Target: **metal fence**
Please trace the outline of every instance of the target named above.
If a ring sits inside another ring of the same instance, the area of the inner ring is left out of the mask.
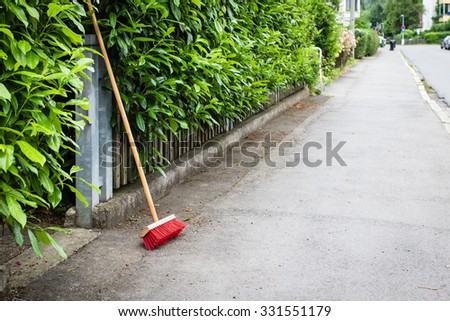
[[[138,149],[147,157],[153,158],[154,162],[167,165],[179,158],[193,149],[201,146],[206,142],[217,136],[232,130],[239,122],[228,120],[222,125],[216,125],[212,128],[208,127],[196,131],[192,130],[180,130],[176,135],[169,131],[164,132],[168,139],[167,141],[157,138],[151,141],[142,137],[136,137],[137,145]],[[134,181],[138,178],[137,172],[126,135],[120,135],[121,129],[120,124],[114,132],[113,147],[114,158],[113,177],[114,175],[113,184],[115,190]],[[270,107],[289,96],[304,88],[304,85],[294,85],[287,90],[277,91],[272,95],[263,109]],[[145,165],[145,172],[152,171],[151,165]],[[248,113],[244,120],[249,118],[256,113]],[[121,124],[121,122],[120,117],[116,123]]]

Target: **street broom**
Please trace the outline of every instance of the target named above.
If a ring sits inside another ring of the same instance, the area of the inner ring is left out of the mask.
[[[176,219],[174,215],[171,215],[163,219],[159,220],[156,211],[150,192],[146,178],[140,160],[138,152],[131,130],[125,110],[114,75],[101,34],[91,1],[92,0],[87,1],[88,8],[91,13],[91,17],[95,31],[104,59],[106,67],[111,83],[120,114],[126,131],[133,155],[146,198],[154,223],[147,226],[140,232],[139,236],[143,238],[145,249],[151,250],[167,242],[181,233],[187,224]]]

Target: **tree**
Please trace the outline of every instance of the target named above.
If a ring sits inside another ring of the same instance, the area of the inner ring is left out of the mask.
[[[380,3],[378,2],[376,3],[370,7],[368,17],[373,26],[376,27],[382,23],[383,23],[386,18],[386,13],[385,15],[384,6]]]
[[[372,6],[377,5],[382,5],[380,6],[384,7],[385,1],[386,0],[361,0],[361,6],[362,10],[370,10]]]
[[[397,34],[401,31],[402,21],[402,15],[404,15],[404,20],[405,26],[409,29],[415,29],[420,27],[420,15],[424,13],[425,9],[421,0],[386,0],[385,11],[386,17],[385,30],[387,34],[393,35]]]

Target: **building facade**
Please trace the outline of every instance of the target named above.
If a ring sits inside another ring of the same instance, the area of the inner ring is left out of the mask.
[[[339,9],[339,13],[338,17],[340,21],[339,22],[345,26],[349,26],[350,24],[351,10],[351,0],[341,0],[340,3]],[[355,8],[355,18],[361,17],[360,16],[361,5],[360,0],[354,0]]]
[[[423,0],[423,4],[425,8],[425,11],[421,18],[421,22],[422,30],[429,30],[431,27],[433,22],[432,18],[436,15],[435,10],[436,4],[437,4],[436,0]],[[450,1],[450,0],[446,0],[449,1]]]
[[[441,18],[440,17],[440,22],[446,22],[450,20],[450,0],[439,0],[439,10]]]

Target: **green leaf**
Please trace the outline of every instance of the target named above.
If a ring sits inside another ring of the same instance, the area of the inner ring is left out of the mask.
[[[3,171],[7,172],[10,167],[14,162],[15,159],[14,154],[14,147],[10,145],[6,145],[0,144],[0,167]]]
[[[67,27],[62,25],[60,25],[62,32],[74,43],[83,43],[83,39],[81,35],[77,34]]]
[[[138,113],[136,116],[136,123],[139,129],[143,132],[145,132],[146,126],[144,119],[141,113]]]
[[[71,167],[70,171],[70,175],[74,175],[73,174],[84,170],[84,169],[76,165],[75,165]]]
[[[26,8],[26,9],[30,16],[31,16],[37,20],[39,20],[40,16],[38,11],[34,8],[27,5]]]
[[[77,179],[81,181],[93,189],[99,194],[101,194],[101,192],[100,188],[99,188],[91,183],[90,183],[84,179],[80,177],[77,177]]]
[[[191,0],[191,2],[195,4],[198,8],[201,8],[202,2],[201,4],[201,0]]]
[[[50,136],[49,135],[46,139],[46,141],[48,145],[53,151],[58,152],[59,152],[60,147],[61,145],[61,141],[59,137],[54,135]]]
[[[34,162],[39,164],[42,166],[45,164],[46,160],[45,156],[42,154],[27,142],[25,141],[16,141],[16,143],[19,147],[24,155],[29,159]]]
[[[46,228],[49,230],[52,230],[64,233],[70,235],[71,233],[70,231],[65,228],[57,227],[58,226],[54,226]]]
[[[29,162],[20,155],[16,154],[18,155],[15,155],[18,159],[24,169],[25,170],[25,168],[32,172],[33,173],[37,175],[38,175],[38,171],[36,167],[32,166]],[[24,172],[28,174],[30,174],[26,172],[26,171]]]
[[[89,204],[84,196],[74,187],[70,185],[66,184],[67,187],[74,193],[75,193],[76,197],[84,204],[86,208],[90,205]]]
[[[111,24],[112,28],[116,28],[117,16],[114,12],[111,12],[109,16],[109,21]]]
[[[4,51],[0,49],[0,59],[5,60],[7,60],[8,56]]]
[[[29,42],[24,40],[20,40],[18,43],[18,46],[21,51],[25,54],[29,52],[31,50],[31,46]]]
[[[0,28],[0,32],[4,33],[6,35],[11,39],[9,40],[14,40],[14,38],[13,34],[9,29],[5,28]]]
[[[43,257],[43,253],[41,248],[38,242],[38,240],[34,234],[31,229],[28,229],[28,236],[32,247],[37,256],[41,258]]]
[[[53,208],[56,208],[61,201],[62,199],[62,194],[61,190],[57,187],[55,185],[53,193],[48,196],[48,199],[51,204]]]
[[[22,229],[25,227],[27,220],[27,216],[25,212],[23,210],[21,206],[16,199],[8,193],[8,194],[5,195],[8,208],[10,212],[10,215],[21,225]]]
[[[63,259],[67,259],[67,255],[63,249],[49,233],[48,236],[48,237],[52,246],[55,248],[58,253]]]
[[[28,27],[29,23],[26,15],[24,10],[10,2],[8,6],[8,7],[16,16],[25,26],[26,27]]]
[[[44,230],[41,227],[40,229],[35,231],[36,235],[40,242],[41,242],[46,246],[50,245],[50,239],[48,238],[49,234]]]
[[[4,84],[0,83],[0,98],[6,99],[6,100],[10,101],[11,99],[11,95],[7,88],[6,88]]]
[[[168,120],[170,121],[169,122],[171,131],[175,133],[178,130],[179,126],[178,121],[177,123],[176,119],[172,118]]]
[[[35,69],[38,65],[40,61],[40,57],[32,51],[31,51],[27,53],[26,58],[27,64],[31,69]]]
[[[51,18],[59,14],[59,13],[62,9],[62,8],[60,4],[52,3],[49,4],[48,5],[47,15],[50,19]]]
[[[179,8],[179,0],[178,2],[178,7],[175,3],[175,1],[170,1],[170,5],[172,12],[175,17],[177,21],[180,21],[181,17],[181,12]]]
[[[22,229],[19,224],[15,221],[13,221],[12,224],[11,230],[13,234],[14,238],[16,242],[19,246],[22,246],[24,242],[24,238],[22,233]]]
[[[189,125],[188,125],[187,121],[183,120],[178,120],[179,123],[181,128],[184,129],[189,129]]]
[[[41,184],[47,192],[51,194],[52,193],[54,192],[54,185],[52,181],[50,179],[47,174],[40,170],[38,176]]]

